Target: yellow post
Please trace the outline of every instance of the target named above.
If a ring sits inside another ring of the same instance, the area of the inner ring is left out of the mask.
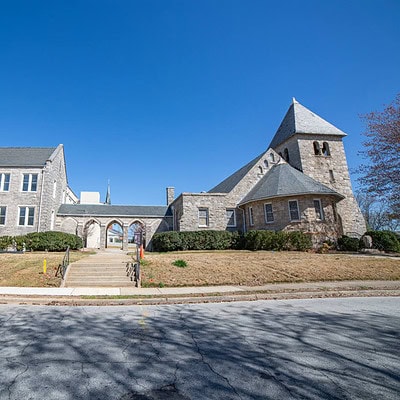
[[[47,270],[47,261],[48,260],[44,259],[43,264],[43,273],[46,274]]]

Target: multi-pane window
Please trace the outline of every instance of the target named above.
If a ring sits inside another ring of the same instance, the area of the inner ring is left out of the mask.
[[[10,179],[10,174],[8,173],[1,173],[0,176],[0,191],[9,191]]]
[[[199,208],[198,212],[199,226],[200,227],[207,227],[209,223],[209,219],[208,210],[207,208]]]
[[[314,207],[317,220],[324,220],[324,215],[322,206],[321,201],[322,200],[317,199],[314,199]]]
[[[298,204],[297,200],[293,200],[289,201],[289,212],[290,220],[293,221],[298,221],[300,220],[300,216]]]
[[[226,209],[226,217],[227,227],[236,227],[236,218],[235,209]]]
[[[23,177],[23,182],[22,191],[25,192],[36,192],[37,190],[38,174],[24,174]]]
[[[251,207],[249,207],[249,223],[251,226],[254,225],[254,221],[253,208]]]
[[[19,207],[19,225],[22,226],[33,226],[34,224],[34,214],[35,208],[33,207]]]
[[[0,206],[0,225],[5,225],[6,215],[6,207],[4,206]]]
[[[265,213],[265,219],[267,223],[269,223],[274,222],[274,218],[272,205],[271,203],[267,203],[264,205]]]

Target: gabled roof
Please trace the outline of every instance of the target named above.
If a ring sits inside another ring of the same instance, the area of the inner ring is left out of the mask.
[[[58,215],[93,216],[121,216],[144,217],[162,217],[171,215],[170,209],[166,206],[132,206],[120,205],[94,204],[62,204],[58,211]]]
[[[258,161],[265,152],[263,152],[247,164],[240,169],[235,172],[227,178],[212,189],[207,192],[209,193],[229,193],[244,177]]]
[[[283,120],[271,142],[268,147],[275,148],[295,134],[318,134],[323,135],[346,136],[346,133],[337,128],[333,125],[317,115],[293,99],[293,102],[289,108]]]
[[[340,199],[345,197],[330,188],[316,181],[315,180],[292,167],[287,163],[274,165],[265,175],[243,199],[239,204],[244,204],[249,202],[280,197],[284,197],[309,194],[314,195],[331,195]]]
[[[0,167],[43,167],[50,158],[53,153],[56,149],[55,147],[44,148],[22,147],[0,147]]]

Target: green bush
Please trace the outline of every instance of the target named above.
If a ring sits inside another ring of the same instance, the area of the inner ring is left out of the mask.
[[[349,237],[345,235],[342,236],[342,237],[338,239],[337,246],[339,250],[344,251],[356,251],[360,250],[361,247],[360,240],[356,238]]]
[[[153,236],[152,243],[154,251],[164,252],[186,250],[221,250],[235,248],[239,246],[241,240],[239,232],[220,231],[208,230],[203,231],[197,231],[177,232],[173,231],[160,233],[157,233]]]
[[[372,237],[372,244],[373,248],[383,251],[388,252],[400,252],[400,242],[397,236],[394,232],[388,231],[370,231],[366,234]]]
[[[244,235],[245,247],[248,250],[271,250],[275,251],[290,250],[304,251],[308,249],[312,248],[312,242],[310,237],[302,232],[294,231],[296,232],[286,232],[280,231],[278,232],[262,230],[250,231]]]
[[[299,231],[288,232],[288,239],[287,248],[288,250],[305,251],[312,248],[313,244],[312,243],[311,236]]]
[[[17,243],[17,248],[21,246],[25,242],[26,250],[37,251],[65,251],[69,245],[71,250],[77,250],[82,248],[82,239],[75,235],[62,232],[52,231],[46,232],[38,232],[30,233],[26,235],[17,237],[15,239]]]
[[[1,237],[0,238],[0,250],[6,250],[11,244],[12,246],[13,241],[13,237],[11,236],[3,236]]]

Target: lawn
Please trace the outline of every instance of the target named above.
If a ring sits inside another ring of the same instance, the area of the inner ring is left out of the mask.
[[[0,286],[38,287],[59,287],[61,282],[61,277],[55,277],[57,266],[62,262],[65,252],[52,252],[48,253],[42,252],[28,252],[23,254],[0,254]],[[74,262],[90,254],[91,253],[77,252],[70,251],[70,261]],[[43,275],[43,260],[47,259],[47,273]]]
[[[400,280],[400,257],[393,258],[378,256],[355,255],[345,254],[322,254],[297,252],[241,251],[189,251],[187,252],[155,253],[146,253],[142,268],[142,287],[156,286],[191,286],[214,285],[242,285],[255,286],[269,283],[286,282],[321,281],[344,280]],[[185,262],[176,263],[177,259]]]

